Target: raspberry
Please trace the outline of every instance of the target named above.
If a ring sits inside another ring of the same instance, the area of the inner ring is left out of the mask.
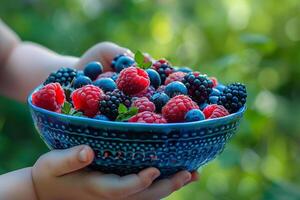
[[[222,105],[212,104],[210,105],[208,105],[203,111],[204,114],[206,119],[218,118],[221,117],[229,115],[229,113]]]
[[[118,108],[121,103],[125,105],[126,107],[130,107],[131,105],[131,98],[123,93],[123,92],[117,89],[116,89],[111,92],[106,92],[106,93],[100,102],[100,113],[106,116],[110,119],[113,120],[115,120],[118,115]]]
[[[60,84],[58,83],[51,83],[44,86],[39,90],[33,93],[32,96],[32,102],[34,105],[45,109],[48,110],[56,112],[60,112],[61,108],[61,107],[65,101],[65,96],[64,91]]]
[[[200,73],[196,72],[192,72],[194,73],[189,73],[185,76],[183,81],[182,81],[185,85],[187,87],[189,96],[195,101],[200,104],[207,102],[209,96],[212,90],[213,84],[213,82],[205,75],[200,75]]]
[[[147,97],[149,100],[155,92],[155,89],[151,86],[150,85],[147,89],[133,96],[136,97]]]
[[[54,83],[57,82],[61,84],[61,86],[69,86],[73,80],[76,76],[77,75],[77,71],[75,69],[62,67],[63,68],[61,68],[55,72],[51,73],[48,77],[44,83],[44,85],[46,85],[50,83]]]
[[[147,73],[143,70],[139,68],[134,67],[130,67],[123,70],[122,70],[116,82],[117,83],[117,87],[126,94],[129,95],[133,95],[143,91],[144,90],[150,85],[150,81]]]
[[[241,107],[243,107],[246,102],[247,95],[246,86],[240,83],[232,83],[234,84],[230,84],[224,89],[222,94],[220,95],[218,103],[219,105],[223,105],[229,112],[229,113],[233,113],[238,111]]]
[[[180,81],[180,82],[185,78],[183,77],[187,74],[183,72],[175,72],[171,74],[166,78],[165,83],[165,85],[167,85],[172,82],[176,81]]]
[[[153,112],[155,111],[155,107],[154,103],[150,101],[147,97],[143,97],[136,99],[132,104],[132,106],[137,107],[139,112],[148,111]]]
[[[189,110],[195,109],[199,109],[198,105],[190,98],[187,96],[183,95],[179,95],[170,99],[168,103],[164,106],[162,110],[162,114],[167,121],[170,122],[183,122],[186,114]]]
[[[74,91],[71,96],[75,109],[78,110],[83,111],[84,115],[85,115],[89,117],[93,117],[98,113],[99,109],[99,102],[104,94],[102,90],[98,87],[93,85],[86,85]]]
[[[161,115],[153,113],[153,112],[148,111],[144,111],[144,112],[139,113],[135,115],[129,119],[129,122],[146,123],[167,123],[167,122]]]
[[[174,68],[169,64],[167,60],[162,59],[157,61],[152,65],[152,68],[156,70],[159,74],[161,79],[161,83],[164,84],[167,77],[174,72]]]
[[[227,109],[220,105],[212,112],[212,113],[210,117],[209,118],[209,119],[218,118],[226,116],[230,114],[227,110]]]
[[[216,77],[210,77],[209,79],[213,82],[213,86],[214,88],[217,87],[218,83],[218,81]]]
[[[203,112],[205,116],[206,120],[207,119],[211,116],[213,112],[218,106],[217,104],[210,104],[212,105],[207,105],[203,110]]]

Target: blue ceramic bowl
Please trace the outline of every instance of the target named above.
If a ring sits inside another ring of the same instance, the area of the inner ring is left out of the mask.
[[[90,167],[97,170],[107,173],[114,173],[120,175],[124,175],[132,173],[136,173],[143,169],[151,166],[156,167],[161,171],[161,177],[165,177],[173,174],[181,170],[193,171],[212,160],[223,151],[226,143],[234,134],[245,110],[245,106],[238,112],[222,118],[208,120],[195,122],[181,123],[157,124],[134,123],[102,121],[86,118],[66,115],[53,112],[34,106],[29,95],[28,101],[33,120],[36,128],[41,137],[50,149],[63,149],[72,147],[77,145],[86,144],[92,147],[96,155],[95,159]]]

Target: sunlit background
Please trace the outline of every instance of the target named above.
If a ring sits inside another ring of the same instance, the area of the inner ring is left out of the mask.
[[[63,54],[79,56],[92,45],[101,41],[110,40],[132,49],[148,52],[156,58],[166,57],[176,66],[189,66],[201,72],[217,77],[224,83],[238,81],[246,83],[249,93],[246,115],[237,134],[230,142],[221,156],[200,170],[202,179],[167,198],[171,200],[260,199],[300,199],[300,58],[300,5],[299,0],[278,1],[274,0],[226,0],[222,1],[212,0],[131,0],[118,1],[114,0],[63,0],[59,1],[47,0],[0,0],[0,17],[8,24],[25,40],[37,42]],[[26,105],[14,102],[0,96],[0,174],[33,164],[38,157],[47,150],[35,131]]]

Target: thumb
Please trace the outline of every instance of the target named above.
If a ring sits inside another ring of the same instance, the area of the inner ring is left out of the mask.
[[[68,149],[62,150],[54,150],[42,156],[37,162],[37,166],[42,168],[46,168],[49,173],[54,176],[60,176],[76,171],[85,167],[91,163],[93,161],[94,157],[94,153],[92,149],[88,146],[82,145]]]

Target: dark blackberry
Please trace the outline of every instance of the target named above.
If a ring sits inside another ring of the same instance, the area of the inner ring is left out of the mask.
[[[44,83],[44,85],[46,85],[50,83],[54,83],[57,82],[61,84],[61,86],[69,86],[73,80],[76,76],[77,74],[77,70],[71,68],[67,68],[63,67],[61,68],[55,72],[51,73],[48,77]]]
[[[244,84],[238,83],[234,83],[226,86],[219,98],[218,104],[221,105],[223,105],[230,113],[234,113],[238,111],[241,107],[243,107],[246,102],[247,94],[246,88]]]
[[[200,75],[200,73],[196,72],[191,72],[186,75],[182,81],[188,90],[188,93],[191,98],[196,102],[199,104],[201,104],[207,102],[210,94],[211,94],[213,86],[213,82],[205,75]]]
[[[118,108],[121,103],[125,105],[125,106],[129,108],[131,105],[131,98],[123,93],[123,92],[117,89],[116,89],[111,92],[107,92],[103,98],[100,102],[100,113],[108,117],[109,119],[114,120],[115,120],[118,115]]]
[[[162,59],[157,61],[152,65],[152,68],[156,70],[159,74],[161,79],[161,84],[164,84],[167,77],[175,71],[173,67],[169,64],[167,60]]]

